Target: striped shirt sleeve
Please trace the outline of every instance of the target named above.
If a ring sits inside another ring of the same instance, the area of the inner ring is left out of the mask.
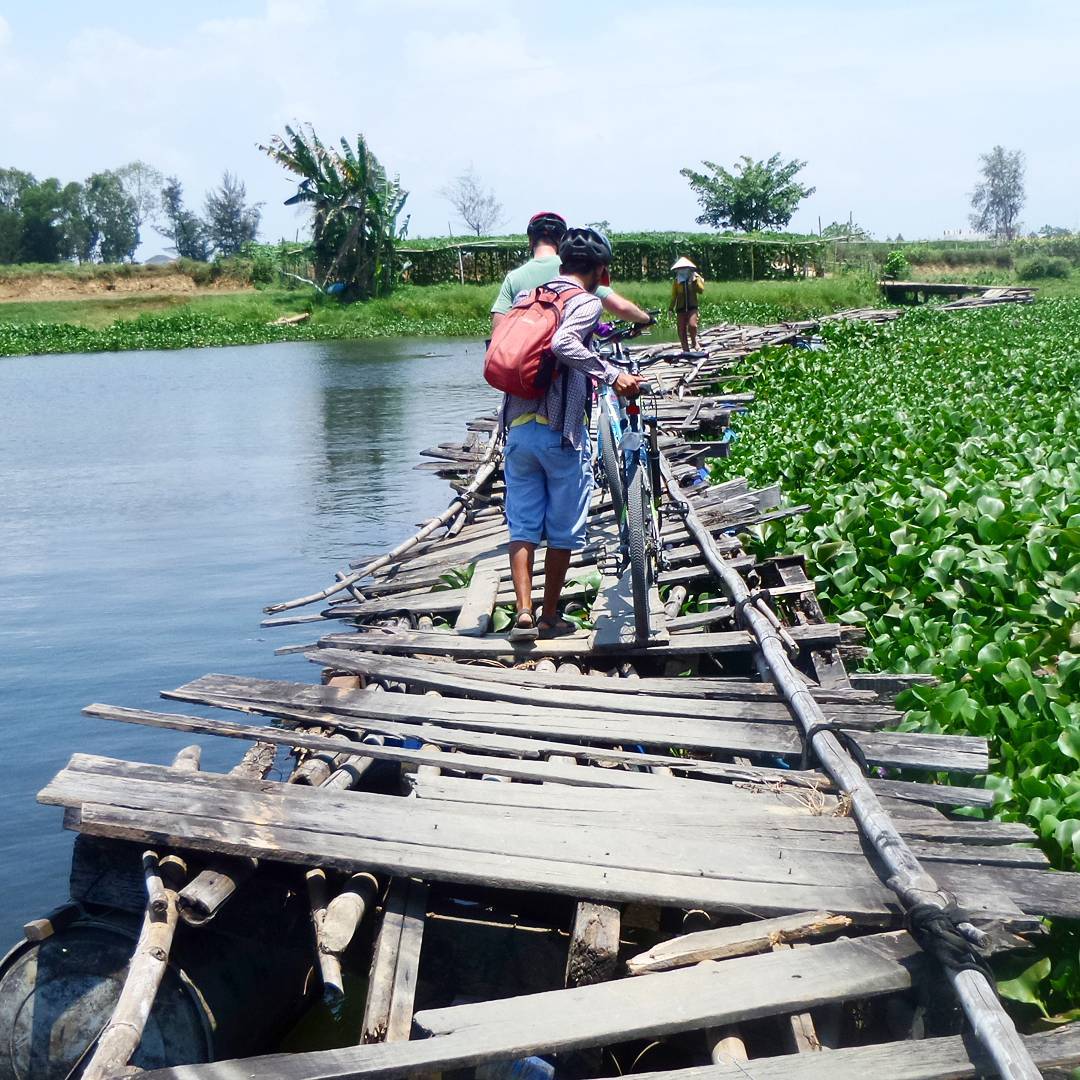
[[[609,384],[614,382],[619,373],[617,369],[606,362],[586,344],[586,338],[595,329],[602,311],[601,301],[595,295],[587,294],[575,297],[568,301],[564,310],[562,321],[552,340],[551,348],[554,356],[561,363],[584,374],[594,376]]]

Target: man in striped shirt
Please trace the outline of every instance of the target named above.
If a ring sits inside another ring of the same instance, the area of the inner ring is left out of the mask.
[[[604,236],[592,229],[570,229],[559,244],[560,275],[547,284],[557,292],[574,289],[586,290],[568,299],[550,348],[561,370],[540,400],[505,395],[503,416],[506,438],[504,465],[510,562],[518,612],[509,636],[513,640],[560,636],[576,628],[559,613],[559,602],[573,550],[582,547],[592,487],[592,466],[586,416],[592,377],[611,385],[620,396],[635,397],[641,380],[608,363],[589,346],[603,307],[595,293],[606,277],[612,249]],[[544,601],[538,621],[532,611],[532,582],[535,548],[546,538]]]

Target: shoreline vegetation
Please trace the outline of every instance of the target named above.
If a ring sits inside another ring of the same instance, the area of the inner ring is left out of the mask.
[[[488,310],[497,290],[492,284],[402,285],[388,296],[346,305],[307,289],[251,283],[250,268],[240,260],[203,264],[182,260],[164,267],[0,266],[0,356],[210,347],[295,341],[374,339],[386,337],[487,337],[489,326]],[[709,281],[701,312],[702,323],[764,323],[812,317],[855,307],[886,306],[872,272],[847,270],[819,277],[755,281]],[[666,310],[671,288],[667,282],[616,281],[618,290],[645,308],[659,308],[663,314],[651,340],[675,340],[674,320]],[[911,279],[970,281],[985,285],[988,271],[930,266],[930,273],[912,269]],[[1037,280],[1039,300],[1080,295],[1080,273],[1064,277]],[[279,318],[308,314],[304,322],[274,325]],[[1002,270],[993,275],[1003,283],[1017,281],[1014,272]]]
[[[389,297],[346,305],[312,296],[308,291],[270,288],[227,291],[223,288],[181,292],[101,293],[87,298],[0,303],[0,356],[205,347],[279,342],[397,337],[486,337],[489,331],[489,309],[497,290],[489,285],[402,286]],[[882,303],[880,292],[868,276],[848,275],[787,281],[711,282],[701,312],[703,323],[729,322],[762,323],[810,317],[838,310]],[[662,309],[662,318],[652,340],[675,337],[674,319],[665,309],[671,292],[667,283],[616,283],[620,291],[644,307]],[[299,324],[273,325],[276,319],[310,312],[310,318]]]

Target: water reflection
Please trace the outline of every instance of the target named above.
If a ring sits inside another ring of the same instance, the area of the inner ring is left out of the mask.
[[[465,421],[495,403],[481,379],[478,343],[435,341],[379,341],[0,360],[0,659],[3,675],[0,722],[9,759],[20,763],[0,795],[0,942],[14,939],[20,924],[66,897],[67,843],[57,811],[35,806],[34,795],[75,749],[166,762],[184,741],[177,736],[80,718],[78,710],[92,700],[159,709],[158,692],[212,670],[308,680],[313,674],[303,658],[274,658],[274,646],[310,639],[311,630],[259,631],[261,605],[318,588],[350,559],[391,546],[448,501],[446,482],[412,470],[421,448],[462,437]],[[235,759],[238,747],[204,739],[204,767],[224,768]]]

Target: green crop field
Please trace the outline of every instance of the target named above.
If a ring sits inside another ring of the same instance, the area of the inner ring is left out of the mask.
[[[712,463],[717,478],[746,474],[758,485],[780,482],[789,501],[810,503],[810,513],[758,528],[756,544],[762,553],[804,552],[827,613],[867,630],[871,669],[935,674],[941,683],[908,691],[901,698],[911,729],[977,734],[990,739],[997,817],[1030,823],[1055,868],[1080,869],[1080,401],[1080,300],[1059,299],[959,313],[915,309],[891,325],[833,324],[825,332],[826,350],[771,349],[751,359],[757,402],[735,421],[739,437],[730,457]],[[1040,948],[1004,970],[1003,991],[1038,1018],[1072,1009],[1080,998],[1080,929],[1058,923]]]

